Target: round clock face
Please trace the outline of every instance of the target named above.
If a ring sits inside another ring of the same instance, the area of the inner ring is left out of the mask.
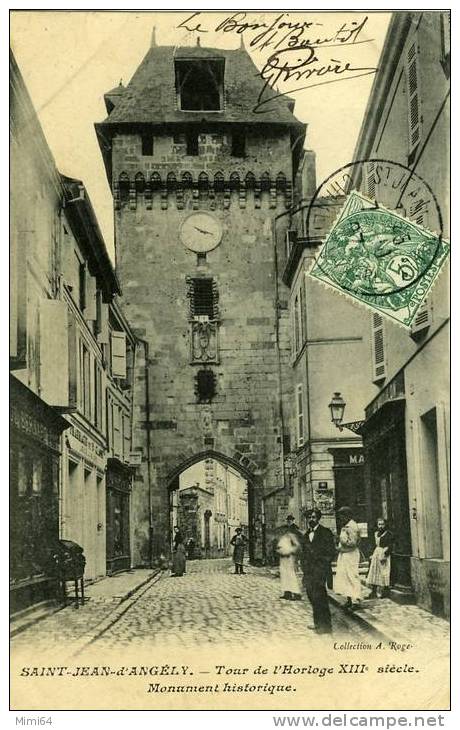
[[[191,250],[197,253],[204,253],[212,250],[220,243],[222,236],[222,226],[219,220],[209,213],[197,211],[189,215],[182,223],[180,229],[180,236],[184,245]]]

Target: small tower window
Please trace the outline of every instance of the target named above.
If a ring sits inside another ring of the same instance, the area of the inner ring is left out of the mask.
[[[153,135],[150,133],[144,133],[141,138],[142,144],[142,156],[153,156],[154,140]]]
[[[207,59],[198,60],[192,59],[181,59],[175,61],[176,86],[176,92],[178,96],[178,105],[181,111],[217,111],[223,108],[224,59]]]
[[[199,154],[198,141],[198,132],[192,131],[188,131],[186,137],[186,151],[187,155],[192,156],[196,156]]]
[[[246,136],[244,130],[235,130],[232,135],[232,150],[231,155],[237,157],[244,157],[246,153]]]
[[[191,313],[192,317],[198,317],[206,316],[210,319],[215,319],[217,315],[217,301],[218,299],[216,286],[212,278],[196,278],[191,280]]]
[[[215,374],[210,370],[203,370],[198,371],[195,377],[195,387],[198,403],[210,403],[216,394],[216,381]]]

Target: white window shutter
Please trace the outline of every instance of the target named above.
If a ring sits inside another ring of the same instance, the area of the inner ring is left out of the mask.
[[[61,272],[65,282],[69,287],[74,287],[76,283],[74,280],[75,278],[75,258],[76,260],[73,241],[70,235],[63,230],[61,248]]]
[[[43,300],[40,304],[40,396],[47,403],[52,406],[69,407],[69,358],[68,335],[68,308],[66,302],[54,300]]]
[[[384,336],[384,323],[383,318],[380,314],[374,313],[372,316],[372,380],[375,384],[385,379],[386,375],[385,341]]]
[[[127,371],[126,364],[126,335],[124,332],[116,331],[112,331],[111,338],[111,368],[113,377],[126,378]]]
[[[97,317],[97,285],[96,278],[92,276],[91,277],[88,272],[85,282],[86,286],[85,305],[84,315],[86,320],[96,321]]]
[[[409,156],[416,150],[421,138],[421,104],[417,44],[415,42],[410,45],[407,53],[406,66],[406,83],[408,106],[409,140]]]
[[[101,301],[100,302],[100,317],[99,326],[100,330],[98,334],[98,342],[101,344],[109,344],[109,305]]]
[[[425,331],[429,328],[432,323],[432,310],[430,301],[427,298],[420,306],[418,310],[411,326],[411,335],[421,333]]]

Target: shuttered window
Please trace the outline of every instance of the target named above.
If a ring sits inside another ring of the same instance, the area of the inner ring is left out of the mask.
[[[376,186],[375,173],[375,162],[368,162],[366,168],[367,166],[366,190],[368,197],[375,200],[375,190]]]
[[[411,335],[418,335],[424,333],[430,326],[432,322],[432,312],[431,305],[429,299],[426,299],[420,306],[418,310],[414,320],[411,326]]]
[[[415,42],[410,45],[407,55],[406,70],[406,82],[408,105],[409,139],[409,146],[408,153],[410,165],[413,160],[414,155],[421,138],[421,110],[417,44]]]
[[[385,340],[384,331],[384,323],[383,318],[380,314],[374,313],[372,317],[372,379],[375,384],[385,379],[386,375]]]
[[[191,280],[190,303],[191,315],[194,319],[200,317],[211,319],[217,319],[218,315],[218,294],[216,282],[211,278],[197,278]]]

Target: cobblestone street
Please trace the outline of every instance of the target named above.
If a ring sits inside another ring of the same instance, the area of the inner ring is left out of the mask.
[[[229,561],[215,560],[189,562],[187,574],[181,578],[164,578],[144,594],[133,609],[129,611],[100,639],[100,643],[108,647],[124,645],[148,644],[154,646],[167,646],[175,644],[191,647],[208,643],[230,643],[246,647],[272,642],[274,632],[279,642],[285,639],[308,643],[320,642],[321,638],[307,628],[312,624],[312,615],[308,601],[294,602],[280,600],[279,581],[254,568],[247,568],[247,575],[233,575],[233,566]],[[333,609],[335,632],[361,638],[365,633],[344,618],[342,612]]]
[[[318,636],[307,627],[312,624],[311,608],[306,598],[301,602],[280,601],[279,581],[262,568],[247,567],[244,576],[233,575],[233,566],[230,560],[203,560],[188,562],[186,575],[177,579],[165,574],[158,581],[149,585],[114,623],[103,630],[96,642],[100,648],[168,647],[174,645],[193,648],[197,645],[227,643],[243,646],[270,644],[275,633],[278,641],[288,640],[302,642],[308,647],[331,639]],[[112,596],[100,596],[89,598],[88,603],[77,611],[71,606],[57,612],[13,638],[13,648],[20,649],[32,644],[37,651],[47,648],[55,642],[65,643],[75,650],[96,636],[103,621],[116,608],[117,600]],[[367,633],[341,610],[331,606],[335,635],[361,641]]]

